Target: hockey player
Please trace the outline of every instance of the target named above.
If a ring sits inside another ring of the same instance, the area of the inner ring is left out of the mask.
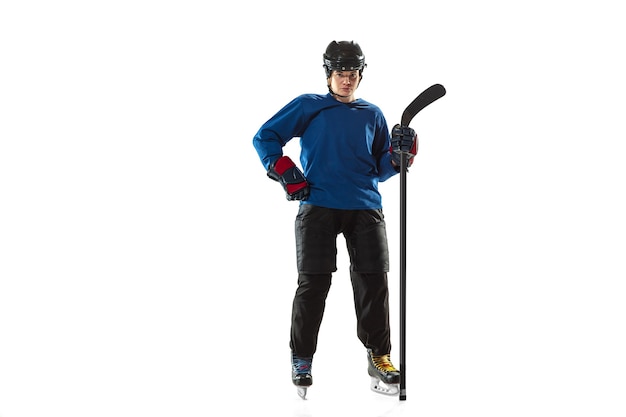
[[[307,389],[312,383],[311,367],[332,275],[336,270],[337,235],[344,234],[350,260],[350,271],[357,321],[357,336],[366,348],[369,374],[373,379],[372,390],[389,394],[397,394],[400,374],[390,361],[391,352],[387,276],[389,261],[387,238],[378,184],[398,174],[400,156],[393,149],[411,149],[410,165],[417,150],[417,137],[411,128],[394,126],[392,142],[386,120],[379,107],[355,96],[366,66],[364,55],[359,45],[352,41],[331,41],[323,55],[328,94],[303,94],[292,100],[261,126],[253,139],[253,144],[269,177],[279,182],[285,190],[287,199],[301,201],[295,221],[295,232],[298,285],[293,301],[290,344],[292,364],[292,379],[301,397],[305,398]],[[289,156],[283,155],[283,148],[293,137],[299,137],[301,171]]]

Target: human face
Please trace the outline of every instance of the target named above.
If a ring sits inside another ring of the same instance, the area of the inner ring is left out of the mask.
[[[355,93],[360,81],[360,76],[359,71],[341,71],[333,70],[329,79],[329,85],[337,100],[344,102],[350,102],[355,100]]]

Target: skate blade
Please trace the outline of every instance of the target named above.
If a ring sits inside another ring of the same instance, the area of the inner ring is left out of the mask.
[[[393,396],[398,395],[400,391],[399,384],[388,384],[382,381],[377,378],[371,377],[371,390],[378,393],[385,395]]]
[[[298,396],[304,400],[306,400],[307,391],[307,387],[298,387],[297,390]]]

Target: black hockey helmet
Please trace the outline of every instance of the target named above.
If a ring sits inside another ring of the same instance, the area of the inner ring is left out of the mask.
[[[323,54],[324,66],[327,78],[331,76],[332,70],[349,71],[359,70],[360,75],[366,66],[364,55],[359,45],[353,41],[332,41],[327,47],[326,52]]]

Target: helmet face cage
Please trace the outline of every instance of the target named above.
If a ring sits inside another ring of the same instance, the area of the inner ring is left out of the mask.
[[[358,70],[360,76],[366,65],[364,56],[358,44],[353,41],[339,41],[341,42],[332,41],[328,46],[323,56],[327,79],[330,76],[333,70],[344,71],[351,71]]]

